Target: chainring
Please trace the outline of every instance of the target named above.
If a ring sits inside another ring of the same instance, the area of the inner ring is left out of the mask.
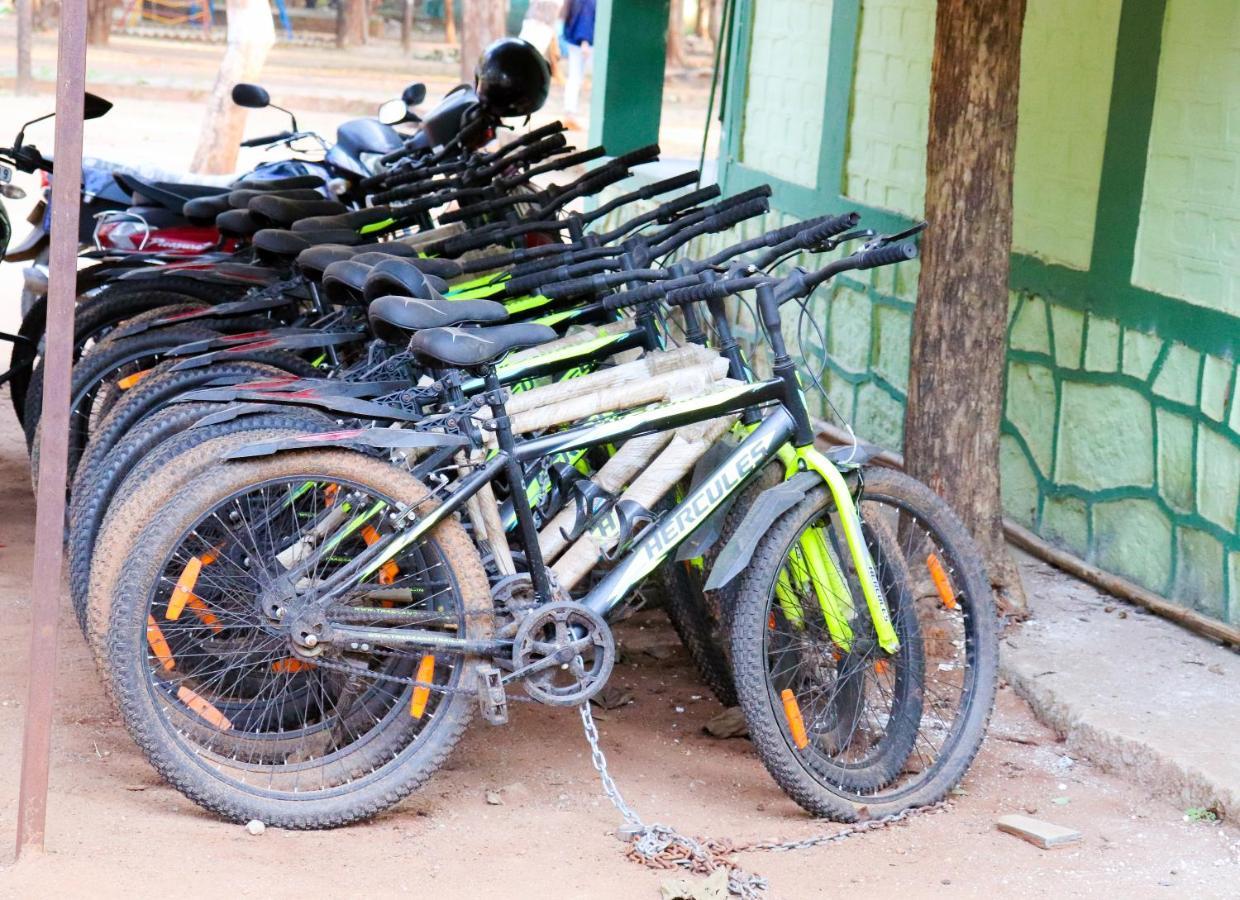
[[[573,601],[556,601],[532,610],[521,623],[513,642],[513,672],[510,679],[521,679],[526,692],[536,701],[555,706],[576,706],[587,701],[604,687],[614,667],[616,653],[614,638],[607,623],[590,609]]]

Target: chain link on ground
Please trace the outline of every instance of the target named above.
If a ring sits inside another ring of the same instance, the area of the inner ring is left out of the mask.
[[[666,870],[679,869],[706,876],[720,868],[727,869],[729,893],[745,899],[762,897],[769,885],[763,877],[745,870],[732,858],[735,854],[750,851],[783,852],[808,849],[840,842],[857,835],[889,828],[914,817],[941,812],[951,807],[950,801],[944,800],[930,806],[906,809],[896,814],[851,825],[830,833],[789,840],[759,840],[738,842],[722,839],[689,837],[669,826],[657,823],[648,824],[628,805],[610,773],[588,701],[579,707],[584,733],[590,746],[592,763],[599,776],[603,792],[626,821],[616,834],[630,842],[626,857],[650,868]]]

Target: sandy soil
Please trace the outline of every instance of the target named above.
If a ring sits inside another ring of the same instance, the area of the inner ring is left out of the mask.
[[[293,897],[314,891],[389,896],[431,890],[439,897],[652,897],[666,875],[626,861],[613,831],[621,819],[601,794],[576,713],[515,703],[509,727],[474,726],[443,771],[425,789],[369,824],[319,834],[270,830],[258,837],[208,816],[158,780],[115,719],[67,606],[62,616],[47,853],[10,865],[28,651],[32,515],[25,454],[5,395],[0,398],[0,591],[0,637],[11,650],[0,662],[0,771],[8,773],[0,782],[0,897],[31,897],[84,893],[106,897],[158,894]],[[788,854],[746,854],[740,862],[770,879],[773,897],[816,897],[859,888],[874,896],[1235,896],[1240,839],[1231,828],[1184,822],[1182,811],[1064,754],[1054,735],[1036,723],[1024,703],[1004,688],[986,746],[949,811],[824,849]],[[699,834],[744,839],[817,835],[838,826],[812,821],[779,792],[744,739],[716,740],[701,733],[703,724],[721,710],[700,684],[660,611],[645,611],[620,627],[623,661],[614,680],[632,694],[632,704],[599,715],[602,740],[621,790],[643,816]],[[994,819],[1007,812],[1026,812],[1081,829],[1083,842],[1048,853],[995,830]],[[488,805],[487,791],[498,791],[502,805]]]

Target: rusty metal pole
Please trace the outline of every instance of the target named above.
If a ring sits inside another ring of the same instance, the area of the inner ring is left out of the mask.
[[[83,132],[87,11],[85,0],[61,0],[59,29],[49,285],[42,415],[43,435],[39,464],[31,606],[32,614],[29,671],[18,810],[16,851],[19,859],[26,850],[43,850],[49,777],[58,618],[61,602],[71,356],[73,344]]]

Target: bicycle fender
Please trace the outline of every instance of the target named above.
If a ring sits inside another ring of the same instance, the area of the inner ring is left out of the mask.
[[[353,397],[314,389],[287,391],[274,390],[268,391],[241,390],[234,388],[205,388],[185,393],[169,399],[173,403],[199,401],[257,403],[272,406],[284,405],[312,407],[353,417],[389,422],[394,421],[416,422],[424,418],[415,411],[392,405],[387,405]],[[229,421],[226,410],[208,417],[213,425],[219,421]]]
[[[247,444],[232,450],[224,455],[225,460],[246,459],[272,455],[283,452],[331,447],[363,451],[417,449],[452,447],[465,447],[469,441],[462,436],[439,433],[410,431],[405,429],[379,428],[363,429],[355,428],[326,432],[307,434]]]
[[[730,496],[694,530],[678,549],[674,557],[676,562],[684,562],[704,555],[718,540],[721,535],[724,519],[742,492],[737,491]],[[735,444],[721,441],[712,445],[695,466],[691,483],[691,489],[696,487],[702,480],[713,472],[735,448]]]
[[[747,567],[760,539],[781,515],[803,499],[810,490],[822,483],[822,477],[812,472],[806,471],[797,474],[787,481],[763,491],[743,519],[734,535],[720,553],[703,590],[718,590],[729,584]]]

